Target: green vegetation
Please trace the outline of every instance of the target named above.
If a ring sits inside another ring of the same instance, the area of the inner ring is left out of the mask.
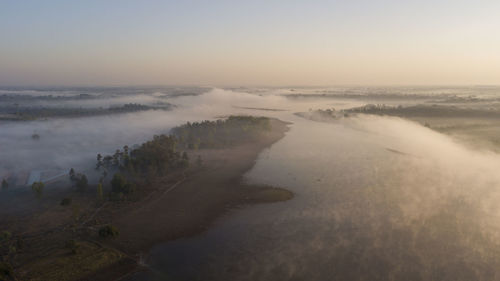
[[[208,121],[189,123],[172,129],[172,135],[155,135],[152,140],[146,142],[137,148],[130,150],[128,146],[124,146],[122,150],[117,149],[113,155],[97,155],[96,170],[103,169],[103,176],[100,181],[102,182],[108,170],[116,171],[111,181],[112,192],[111,199],[118,201],[123,199],[135,190],[135,183],[137,179],[145,179],[150,180],[156,177],[166,175],[174,171],[185,169],[189,166],[189,156],[185,149],[212,148],[220,148],[252,140],[260,134],[270,129],[270,119],[263,117],[241,116],[231,116],[224,120]],[[75,182],[79,181],[81,177],[71,169],[70,178]],[[102,184],[98,189],[98,197],[102,199]],[[198,166],[202,165],[201,156],[195,161]]]
[[[227,120],[207,121],[199,123],[190,123],[173,129],[171,135],[159,135],[137,147],[131,148],[125,146],[111,155],[98,154],[96,168],[102,175],[97,185],[90,186],[97,189],[89,190],[89,182],[87,176],[70,168],[69,179],[78,192],[95,192],[98,200],[104,199],[119,200],[134,198],[144,193],[133,194],[137,187],[145,186],[143,179],[164,182],[170,181],[172,177],[162,177],[168,175],[186,174],[184,170],[191,165],[202,166],[203,162],[200,156],[193,153],[192,148],[218,148],[250,141],[260,134],[270,129],[269,119],[242,116],[231,116]],[[22,262],[22,270],[16,259],[26,255],[34,244],[33,240],[27,240],[27,247],[20,253],[16,253],[22,246],[22,239],[7,232],[0,234],[0,240],[4,237],[5,242],[1,253],[9,258],[4,259],[14,265],[21,280],[79,280],[94,273],[98,270],[111,265],[125,258],[125,255],[113,249],[108,249],[87,241],[90,229],[104,245],[120,235],[120,231],[112,224],[80,231],[87,222],[92,221],[96,212],[89,217],[88,201],[73,200],[75,195],[67,195],[57,197],[56,201],[68,212],[72,212],[72,222],[69,228],[60,230],[63,235],[55,237],[60,244],[51,244],[51,248],[44,252],[44,256]],[[44,186],[43,182],[34,182],[31,188],[39,199],[42,195]],[[115,220],[106,220],[96,219],[95,224],[100,224],[104,221],[111,223]],[[281,198],[284,194],[260,194],[264,197],[273,195]],[[190,164],[190,157],[196,157],[196,162]],[[252,199],[262,201],[260,197]],[[70,235],[65,231],[73,231]],[[102,206],[109,204],[94,204]]]
[[[41,198],[43,191],[44,187],[44,183],[42,182],[34,182],[31,187],[37,198]]]
[[[71,205],[72,201],[72,199],[70,198],[63,198],[60,203],[61,206],[67,206]]]
[[[119,236],[119,232],[117,228],[111,225],[108,225],[101,227],[98,232],[99,236],[102,238],[115,238]]]
[[[4,231],[0,232],[0,243],[3,243],[9,240],[12,236],[12,234],[8,231]]]
[[[159,136],[154,136],[153,140],[144,143],[138,148],[131,151],[130,156],[130,162],[129,160],[127,170],[152,176],[164,175],[170,172],[186,166],[185,162],[189,159],[183,159],[181,153],[176,149],[178,141],[174,136],[161,135]]]
[[[23,266],[24,275],[22,280],[36,281],[57,280],[79,280],[83,277],[96,272],[101,269],[108,267],[116,263],[126,256],[122,253],[113,249],[101,247],[97,245],[87,242],[74,242],[68,242],[64,251],[55,252],[48,256],[35,260],[31,263]],[[69,249],[72,254],[67,254]],[[75,253],[72,249],[76,249]]]
[[[424,104],[405,106],[400,105],[398,106],[393,106],[382,104],[368,104],[363,106],[344,110],[342,111],[346,113],[358,113],[378,115],[384,115],[404,117],[445,117],[450,118],[454,117],[467,118],[498,118],[500,115],[500,111],[494,108],[490,109],[466,108],[448,105]]]
[[[9,263],[0,261],[0,280],[10,280],[13,276],[14,272],[12,267]]]
[[[178,138],[180,146],[187,149],[210,148],[218,148],[236,144],[242,142],[251,140],[260,133],[270,130],[270,119],[265,117],[241,116],[229,116],[227,119],[223,120],[188,123],[172,129],[172,134]]]
[[[120,106],[116,106],[105,108],[100,107],[98,108],[70,107],[53,107],[13,106],[11,107],[7,106],[0,107],[0,120],[20,121],[37,120],[35,119],[54,117],[76,117],[95,116],[133,112],[136,112],[150,110],[171,110],[174,106],[168,103],[163,103],[155,105],[146,105],[134,103],[128,103]]]
[[[173,136],[161,135],[159,136],[154,136],[153,140],[143,143],[139,148],[132,150],[129,154],[129,150],[126,145],[122,151],[118,150],[111,156],[97,157],[98,161],[96,167],[100,168],[120,170],[123,174],[123,178],[132,178],[135,176],[147,176],[152,177],[165,175],[171,172],[188,166],[189,160],[187,153],[181,153],[176,150],[177,144],[177,139]],[[122,186],[117,185],[118,189],[129,188],[122,185]],[[121,190],[126,194],[132,190]]]
[[[124,194],[129,194],[133,192],[136,186],[132,183],[128,182],[126,178],[121,174],[119,173],[115,173],[111,181],[112,192],[119,194],[121,193]]]

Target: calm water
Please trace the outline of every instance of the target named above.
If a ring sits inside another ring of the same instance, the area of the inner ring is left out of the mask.
[[[493,169],[500,163],[498,156],[469,151],[447,138],[415,124],[397,119],[365,118],[331,124],[313,122],[282,114],[281,118],[295,122],[286,137],[261,154],[256,165],[247,175],[247,181],[285,187],[295,192],[296,197],[288,202],[253,206],[238,210],[219,220],[209,231],[193,238],[174,241],[156,246],[148,254],[146,260],[151,270],[134,275],[130,280],[487,280],[499,279],[496,272],[500,264],[498,240],[496,236],[497,226],[499,178]]]
[[[0,142],[9,149],[0,150],[3,161],[0,170],[37,169],[41,167],[93,167],[96,153],[110,152],[126,144],[131,145],[145,141],[155,134],[168,132],[171,127],[188,121],[208,119],[223,115],[238,114],[270,115],[294,123],[286,137],[261,154],[255,166],[246,176],[247,181],[289,188],[297,195],[289,202],[250,206],[237,210],[218,220],[210,230],[195,237],[158,245],[144,255],[149,270],[133,275],[129,280],[465,280],[499,280],[500,256],[500,172],[500,157],[496,154],[469,150],[446,137],[414,123],[396,118],[376,117],[351,118],[331,123],[317,123],[294,116],[293,112],[330,108],[347,108],[371,102],[352,99],[289,99],[276,95],[286,90],[275,90],[259,95],[215,89],[197,96],[153,90],[133,92],[124,96],[107,93],[94,100],[73,101],[86,106],[136,102],[148,104],[166,100],[178,106],[174,111],[152,111],[114,116],[42,120],[22,123],[8,122],[1,125]],[[410,98],[382,102],[395,105],[416,102]],[[249,110],[241,107],[284,109],[278,112]],[[458,94],[467,95],[479,89],[458,89]],[[30,136],[35,132],[42,138],[35,142]],[[431,93],[441,93],[442,89],[430,89]],[[365,88],[361,93],[373,91]]]

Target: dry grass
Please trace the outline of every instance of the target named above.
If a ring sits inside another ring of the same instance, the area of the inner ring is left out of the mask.
[[[45,258],[39,259],[31,263],[24,266],[22,270],[24,273],[21,280],[39,281],[54,280],[78,280],[84,276],[119,262],[125,255],[117,250],[100,246],[89,242],[79,242],[79,247],[77,253],[73,254],[70,249],[61,249],[54,252]]]

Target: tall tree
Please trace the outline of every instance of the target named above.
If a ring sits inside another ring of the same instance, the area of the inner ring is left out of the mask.
[[[69,172],[69,176],[71,181],[74,181],[75,179],[75,171],[72,167]]]
[[[6,179],[3,179],[1,184],[1,188],[5,190],[6,189],[8,188],[8,181],[7,183]]]
[[[96,170],[98,170],[102,165],[103,167],[103,162],[102,160],[103,158],[101,154],[97,154],[97,159]]]

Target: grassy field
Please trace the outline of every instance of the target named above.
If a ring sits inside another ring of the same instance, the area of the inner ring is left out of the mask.
[[[77,249],[75,254],[70,248],[57,250],[46,257],[35,261],[23,267],[23,271],[22,280],[36,281],[59,280],[78,280],[88,274],[94,273],[118,262],[126,256],[122,253],[114,249],[108,248],[89,242],[77,242]]]

